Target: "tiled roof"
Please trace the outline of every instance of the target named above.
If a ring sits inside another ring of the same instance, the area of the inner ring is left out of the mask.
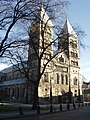
[[[0,86],[5,86],[16,85],[26,83],[26,79],[24,78],[19,78],[21,79],[17,79],[5,81],[4,82],[0,84]]]

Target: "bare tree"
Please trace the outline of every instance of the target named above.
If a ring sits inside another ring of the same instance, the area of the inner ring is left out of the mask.
[[[35,0],[32,5],[32,1],[28,0],[17,0],[17,2],[16,2],[13,0],[16,4],[14,5],[10,3],[9,2],[9,7],[10,5],[11,9],[7,11],[10,13],[8,14],[14,17],[10,17],[10,22],[8,23],[8,19],[5,15],[6,18],[1,20],[1,23],[3,23],[2,21],[6,21],[7,23],[6,23],[2,26],[6,27],[6,37],[3,38],[1,42],[0,52],[1,56],[2,56],[4,52],[5,54],[12,64],[17,67],[19,71],[23,74],[24,74],[27,79],[27,98],[25,99],[28,99],[28,87],[29,83],[32,83],[34,88],[33,105],[33,107],[37,107],[39,101],[38,100],[38,88],[40,80],[46,69],[48,64],[50,64],[52,68],[53,60],[59,53],[60,53],[66,50],[69,43],[65,42],[61,42],[59,51],[57,51],[58,45],[58,39],[60,39],[60,35],[59,34],[61,30],[64,19],[64,7],[67,6],[68,2],[59,0],[45,0],[44,2]],[[17,25],[19,25],[15,28],[24,28],[24,32],[23,30],[19,31],[19,37],[20,35],[22,36],[18,38],[16,35],[17,39],[15,40],[8,44],[7,40],[9,39],[8,37],[11,32],[12,27],[14,27],[17,22]],[[37,61],[36,72],[37,75],[36,80],[33,80],[32,66],[33,60],[34,59],[35,59]],[[5,51],[7,48],[4,49],[5,42],[7,46],[8,45],[12,46],[13,47],[7,50],[9,51],[5,52]],[[28,38],[23,39],[22,37],[26,35],[27,36],[29,36],[29,40]],[[25,28],[28,33],[28,35],[25,31]],[[29,24],[31,27],[28,29]],[[42,60],[44,61],[42,66]],[[10,11],[11,10],[13,10],[13,12]],[[54,30],[54,34],[53,36],[53,32]],[[34,57],[33,59],[33,54],[34,56]],[[24,62],[27,61],[26,63]],[[21,35],[20,33],[21,31]],[[54,46],[55,44],[55,48]],[[27,52],[28,50],[28,54]],[[22,69],[21,67],[22,65]]]
[[[9,50],[7,49],[13,46],[11,45],[21,40],[19,38],[18,41],[16,36],[19,36],[17,35],[21,36],[21,34],[19,33],[18,35],[18,32],[23,32],[22,31],[22,30],[20,31],[21,22],[31,21],[32,18],[33,20],[33,15],[35,11],[35,2],[34,4],[33,0],[6,0],[8,1],[4,0],[1,0],[0,3],[0,17],[1,15],[0,20],[0,57],[4,54],[6,50]]]
[[[10,29],[8,33],[7,34],[7,40],[6,37],[4,39],[6,40],[2,40],[1,47],[2,48],[4,47],[4,43],[10,38],[8,38],[9,34],[11,34],[13,38],[12,31],[11,32],[12,27],[15,27],[15,31],[13,33],[15,33],[18,29],[22,28],[22,30],[20,31],[19,29],[18,34],[14,35],[14,39],[13,44],[11,43],[9,43],[12,47],[7,50],[7,52],[6,53],[4,49],[2,54],[1,53],[1,57],[4,52],[4,57],[6,56],[14,66],[16,66],[21,73],[24,74],[27,79],[27,83],[29,82],[34,83],[34,88],[35,88],[33,100],[34,105],[37,106],[38,100],[38,86],[41,78],[48,64],[58,53],[54,54],[54,47],[53,49],[54,44],[57,44],[57,40],[59,36],[59,34],[58,34],[61,28],[60,23],[62,26],[62,24],[64,17],[64,12],[63,8],[66,6],[68,2],[59,0],[60,1],[57,1],[47,0],[42,3],[42,1],[35,1],[31,6],[32,1],[28,0],[25,1],[21,0],[17,0],[16,4],[14,5],[10,3],[7,4],[11,6],[11,9],[7,11],[10,13],[10,11],[13,7],[13,10],[15,11],[11,12],[11,16],[13,16],[13,18],[10,17],[10,22],[11,23],[7,23],[8,26],[3,25],[7,28],[6,31],[6,33],[8,29]],[[28,55],[32,53],[30,49],[34,50],[36,58],[38,62],[38,68],[37,66],[38,76],[36,81],[33,81],[31,69],[32,62],[31,57],[33,57]],[[44,60],[44,56],[47,56],[45,60],[43,67],[41,67],[41,62],[43,58]],[[22,61],[25,61],[25,57],[27,62],[28,59],[28,65],[26,70],[25,63]],[[41,39],[41,44],[38,44],[40,39],[39,35],[40,33]],[[30,24],[31,26],[33,26],[28,29],[28,25]],[[28,35],[26,34],[25,30],[28,31]],[[27,53],[27,47],[29,51],[29,53],[29,54]],[[28,42],[28,38],[25,37],[27,36],[29,36],[29,40]],[[62,49],[59,53],[63,51],[65,49]],[[21,69],[19,65],[20,65],[21,63],[22,69]],[[36,32],[34,29],[34,28],[38,30]],[[54,32],[54,38],[53,35],[53,30]],[[11,27],[8,27],[9,25],[10,24]],[[46,37],[48,35],[47,39],[46,41]],[[22,39],[22,38],[24,35],[24,39]],[[19,35],[19,37],[16,36]],[[39,49],[40,51],[40,52],[38,51]],[[43,3],[43,8],[42,6]],[[51,24],[53,25],[48,25]],[[59,10],[59,14],[58,12]],[[51,22],[52,20],[52,24]],[[41,24],[41,28],[40,26]],[[29,44],[29,48],[28,46]]]

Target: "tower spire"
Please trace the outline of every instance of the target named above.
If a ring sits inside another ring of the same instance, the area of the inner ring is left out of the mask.
[[[63,32],[64,35],[67,34],[73,35],[77,37],[77,35],[74,30],[69,21],[68,17],[66,17],[66,20],[63,28],[62,29],[60,34],[62,35]]]
[[[68,16],[67,18],[64,26],[67,32],[67,33],[72,34],[76,36],[77,36],[74,30],[69,21]]]

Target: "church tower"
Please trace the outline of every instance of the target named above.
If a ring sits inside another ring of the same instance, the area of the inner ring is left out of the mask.
[[[53,59],[52,63],[47,64],[46,68],[39,82],[38,91],[38,96],[41,98],[47,98],[47,101],[49,101],[50,97],[50,88],[52,88],[52,95],[54,99],[52,100],[59,102],[59,97],[63,96],[65,94],[66,96],[68,92],[72,92],[74,98],[80,96],[80,73],[79,58],[78,39],[77,35],[73,28],[67,19],[61,32],[59,36],[58,45],[58,51],[60,51],[58,55]],[[30,34],[29,53],[29,64],[30,69],[31,77],[32,80],[36,81],[38,77],[38,67],[41,73],[44,67],[44,66],[50,58],[52,56],[55,54],[53,48],[53,44],[49,45],[51,43],[53,43],[53,25],[49,17],[43,7],[42,6],[38,12],[37,11],[37,16],[35,20],[32,23],[30,29]],[[41,59],[40,57],[43,51],[43,54]],[[40,61],[40,65],[39,67],[39,63]]]
[[[29,50],[28,54],[29,58],[30,64],[32,64],[31,68],[33,68],[33,65],[36,68],[38,65],[38,58],[39,60],[41,56],[42,58],[41,65],[44,64],[45,64],[45,58],[49,59],[47,58],[50,57],[53,53],[53,44],[51,44],[53,41],[53,31],[52,27],[53,29],[52,25],[53,26],[51,21],[50,21],[49,17],[43,7],[44,6],[41,6],[37,13],[37,17],[35,19],[32,23],[30,27],[30,32],[29,36],[30,34]],[[36,74],[38,72],[35,72],[35,76]],[[35,65],[36,63],[37,65],[36,67]],[[42,56],[39,55],[43,54],[42,55]]]
[[[38,11],[37,10],[37,15],[35,20],[32,23],[30,27],[30,35],[29,52],[28,51],[29,58],[29,62],[31,77],[31,79],[35,81],[37,80],[39,75],[38,72],[42,73],[43,70],[45,65],[50,58],[53,54],[53,26],[52,21],[51,23],[50,19],[45,10],[42,5]],[[47,69],[48,66],[47,66],[39,82],[38,92],[38,96],[41,97],[45,97],[47,96],[46,92],[46,88],[48,93],[49,92],[49,88],[47,90],[47,86],[47,82],[49,84],[50,80],[49,82],[50,75],[47,71],[48,67]]]
[[[79,58],[79,53],[78,42],[78,38],[76,33],[73,28],[69,22],[69,20],[67,19],[62,30],[61,31],[59,38],[60,36],[60,38],[58,42],[58,50],[62,49],[63,48],[65,52],[66,56],[67,55],[69,63],[68,61],[68,68],[69,84],[69,92],[71,91],[73,94],[73,96],[79,96],[80,98],[80,73]]]

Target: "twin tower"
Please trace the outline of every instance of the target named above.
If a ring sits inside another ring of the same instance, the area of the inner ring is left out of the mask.
[[[29,55],[29,59],[31,78],[32,79],[35,81],[39,80],[38,81],[39,84],[38,89],[38,94],[40,103],[45,102],[45,103],[49,102],[50,98],[50,92],[52,92],[52,98],[53,96],[52,102],[54,103],[67,102],[68,98],[68,93],[71,92],[72,92],[72,97],[77,97],[81,95],[80,80],[80,75],[79,56],[78,39],[77,35],[70,24],[68,19],[67,18],[63,27],[58,35],[57,39],[55,39],[54,32],[54,26],[49,18],[49,17],[43,8],[40,8],[42,9],[38,12],[37,17],[32,23],[30,29],[30,38]],[[57,44],[55,48],[54,46],[55,42]],[[40,80],[39,78],[40,75]]]

